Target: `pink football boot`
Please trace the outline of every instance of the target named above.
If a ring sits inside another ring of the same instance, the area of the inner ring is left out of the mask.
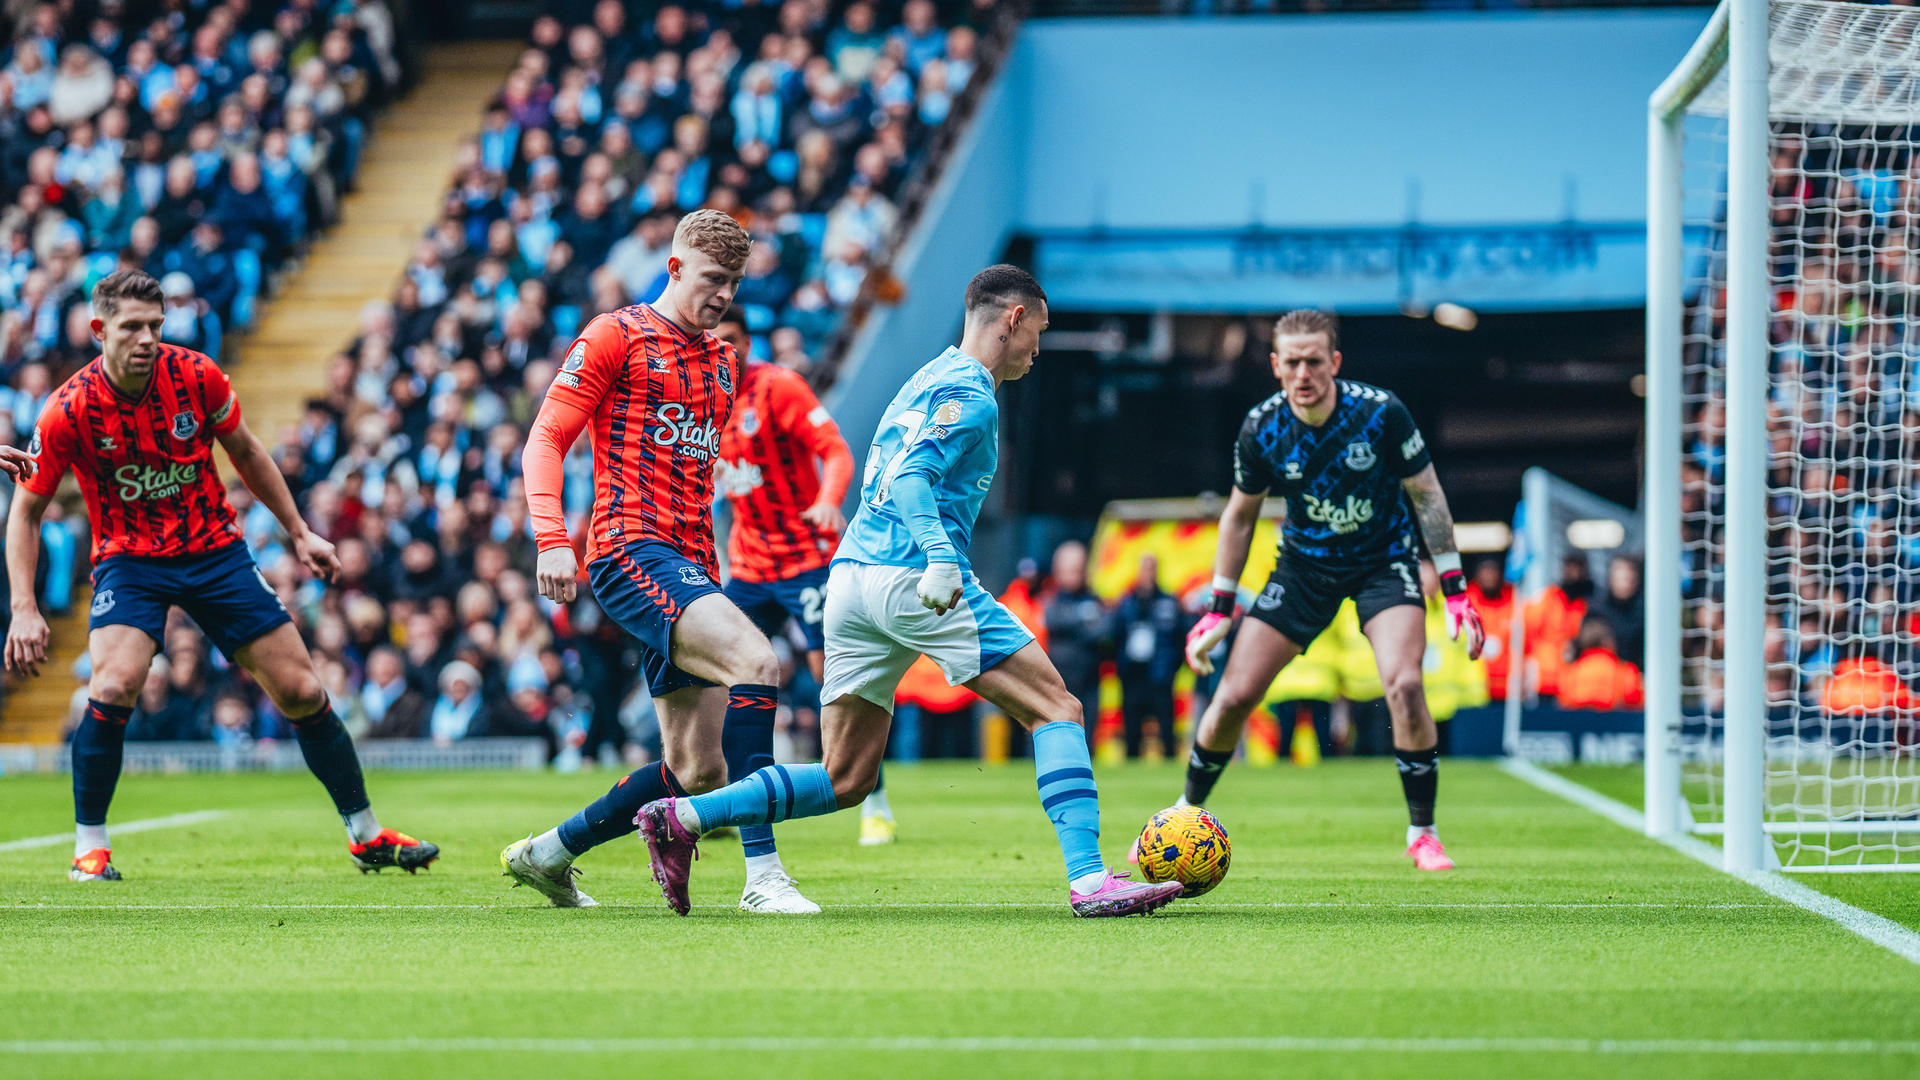
[[[1407,848],[1405,855],[1413,859],[1417,869],[1424,871],[1440,871],[1454,869],[1454,863],[1447,855],[1443,845],[1435,834],[1422,834]]]
[[[1148,913],[1166,905],[1183,892],[1184,886],[1176,881],[1157,883],[1134,882],[1108,871],[1104,877],[1099,888],[1089,894],[1070,889],[1070,906],[1076,916],[1089,918],[1123,916]]]

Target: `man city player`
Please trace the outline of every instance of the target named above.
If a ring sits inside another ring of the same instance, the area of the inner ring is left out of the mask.
[[[1389,391],[1336,377],[1342,364],[1333,318],[1316,310],[1295,310],[1277,321],[1272,365],[1283,389],[1249,412],[1236,443],[1234,488],[1220,520],[1211,609],[1188,635],[1187,660],[1202,675],[1213,670],[1208,654],[1227,633],[1261,504],[1270,493],[1286,500],[1281,561],[1243,621],[1220,684],[1198,726],[1181,802],[1202,805],[1237,747],[1246,719],[1280,671],[1329,625],[1343,600],[1352,597],[1376,658],[1392,719],[1395,753],[1410,817],[1406,853],[1420,870],[1452,869],[1433,822],[1437,785],[1437,731],[1423,695],[1422,668],[1426,642],[1415,525],[1441,576],[1450,633],[1457,639],[1464,629],[1469,656],[1478,657],[1485,636],[1468,600],[1451,515],[1422,438],[1405,406]]]
[[[1030,371],[1048,320],[1045,294],[1030,274],[1003,264],[979,272],[966,289],[964,338],[921,369],[890,402],[867,456],[861,503],[833,559],[825,604],[825,676],[822,699],[823,764],[766,767],[715,792],[654,800],[640,810],[639,827],[649,847],[655,874],[669,898],[684,896],[697,836],[712,827],[770,824],[858,805],[874,786],[887,739],[897,682],[922,652],[939,664],[950,684],[965,685],[1031,730],[1039,793],[1065,855],[1071,910],[1081,917],[1123,916],[1163,907],[1182,891],[1180,882],[1141,884],[1107,872],[1098,846],[1099,804],[1081,720],[1081,708],[1029,631],[983,589],[965,562],[972,528],[997,466],[997,386]]]

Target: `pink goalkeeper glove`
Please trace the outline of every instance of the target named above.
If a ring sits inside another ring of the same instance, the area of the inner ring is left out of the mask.
[[[1231,580],[1216,577],[1209,609],[1188,632],[1185,650],[1187,662],[1195,673],[1202,676],[1210,675],[1215,670],[1210,654],[1230,630],[1233,611],[1237,600],[1237,584]]]
[[[1449,634],[1453,639],[1464,641],[1470,659],[1479,659],[1486,639],[1480,619],[1466,594],[1466,582],[1462,571],[1451,570],[1441,574],[1441,590],[1443,595]]]

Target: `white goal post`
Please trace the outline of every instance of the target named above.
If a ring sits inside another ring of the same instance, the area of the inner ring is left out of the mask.
[[[1920,610],[1920,219],[1920,9],[1813,0],[1723,0],[1694,47],[1649,101],[1646,449],[1646,829],[1651,834],[1722,834],[1727,870],[1867,871],[1920,870],[1920,725],[1915,611]]]

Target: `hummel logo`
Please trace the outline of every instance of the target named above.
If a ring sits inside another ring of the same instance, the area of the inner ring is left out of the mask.
[[[97,438],[98,448],[104,451],[111,451],[118,448],[114,436],[101,436]]]

